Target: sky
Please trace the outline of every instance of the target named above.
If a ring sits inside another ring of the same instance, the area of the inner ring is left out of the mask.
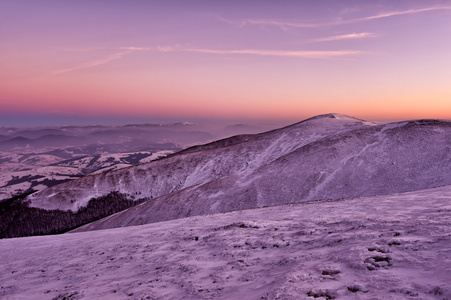
[[[352,0],[281,0],[277,1],[145,0],[0,0],[0,126],[14,124],[86,122],[99,123],[114,120],[162,121],[227,120],[274,120],[297,121],[319,114],[335,112],[370,120],[390,120],[428,118],[451,119],[451,0],[390,0],[384,1]]]

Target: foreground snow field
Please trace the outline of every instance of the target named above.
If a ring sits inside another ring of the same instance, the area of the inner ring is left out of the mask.
[[[328,201],[317,201],[181,219],[139,226],[60,235],[9,239],[0,240],[0,298],[5,299],[410,299],[451,299],[451,185],[439,188],[393,195]]]

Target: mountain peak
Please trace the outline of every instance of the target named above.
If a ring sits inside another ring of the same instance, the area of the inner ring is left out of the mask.
[[[342,119],[358,121],[363,122],[361,121],[365,122],[367,121],[363,120],[347,115],[336,113],[326,113],[328,114],[323,114],[312,117],[306,120],[322,119],[325,118],[338,119]]]
[[[362,123],[368,125],[376,125],[376,123],[357,118],[348,115],[337,113],[326,113],[328,114],[323,114],[312,117],[307,119],[303,121],[301,121],[301,123],[315,120],[327,120],[334,121],[336,120],[353,122],[358,123]]]

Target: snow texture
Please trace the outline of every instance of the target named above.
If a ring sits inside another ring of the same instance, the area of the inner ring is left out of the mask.
[[[218,123],[212,124],[196,124],[184,122],[172,124],[135,124],[116,126],[95,125],[91,126],[67,126],[22,128],[6,127],[0,127],[0,200],[42,189],[86,175],[100,173],[151,161],[193,145],[211,141],[238,133],[253,133],[260,132],[265,129],[278,127],[274,124],[256,124],[252,126],[238,125],[223,127],[227,124]]]
[[[51,236],[30,237],[0,240],[0,299],[451,299],[451,185],[438,188],[390,195],[348,199],[315,201],[187,218],[139,226]]]
[[[89,176],[53,187],[32,195],[28,199],[32,206],[47,209],[56,209],[77,211],[81,207],[87,206],[89,199],[104,196],[115,190],[126,194],[132,199],[138,194],[143,198],[156,198],[189,187],[204,183],[237,173],[244,174],[251,173],[256,169],[316,140],[358,128],[365,127],[370,127],[374,124],[337,114],[330,114],[317,117],[277,130],[255,135],[239,136],[188,149],[172,157],[131,168],[127,168],[93,176]]]
[[[254,136],[247,136],[236,144],[224,146],[227,140],[196,148],[153,163],[106,174],[104,178],[96,178],[97,185],[87,191],[94,192],[111,189],[111,184],[121,192],[132,194],[138,192],[144,197],[151,197],[147,202],[77,229],[77,231],[101,229],[144,224],[192,216],[315,200],[383,195],[431,188],[451,184],[451,122],[429,120],[404,122],[395,124],[375,125],[341,115],[322,115],[282,129]],[[65,190],[59,190],[54,199],[79,189],[86,194],[85,186],[95,178],[85,178],[76,182],[86,184],[79,188],[64,184]],[[52,197],[44,198],[45,194],[38,194],[34,200],[49,201]],[[39,202],[44,207],[49,202]]]

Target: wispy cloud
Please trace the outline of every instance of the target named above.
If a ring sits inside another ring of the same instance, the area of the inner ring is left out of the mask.
[[[246,19],[238,20],[228,19],[217,15],[213,15],[213,17],[225,23],[238,26],[243,27],[247,25],[265,25],[278,27],[284,30],[288,30],[290,28],[309,28],[318,27],[318,24],[310,23],[306,23],[288,22],[279,20],[269,19]]]
[[[322,38],[314,39],[305,42],[309,43],[324,42],[341,40],[358,39],[368,38],[373,37],[377,37],[378,35],[374,33],[362,32],[364,33],[354,33],[338,35],[330,36]]]
[[[311,58],[320,59],[335,58],[354,55],[361,54],[364,52],[358,51],[347,50],[337,51],[294,51],[272,50],[255,50],[251,49],[239,50],[225,50],[203,49],[185,49],[181,51],[184,51],[202,53],[212,54],[235,55],[247,55],[270,56],[284,57],[301,58]]]
[[[357,6],[353,6],[355,7],[347,7],[339,11],[339,15],[344,15],[354,13],[361,10],[361,8]]]
[[[112,61],[120,59],[126,55],[134,51],[135,50],[130,50],[126,51],[123,51],[118,53],[112,54],[104,58],[84,63],[74,67],[63,69],[58,70],[53,73],[53,75],[58,75],[82,69],[94,67],[106,64]]]
[[[328,22],[308,23],[288,22],[279,20],[269,19],[254,19],[234,20],[226,19],[221,17],[217,18],[222,21],[227,23],[232,24],[243,26],[250,24],[251,25],[260,25],[273,26],[278,27],[284,30],[288,30],[290,28],[313,28],[318,27],[339,25],[362,22],[372,20],[391,17],[403,15],[423,13],[424,12],[439,10],[451,10],[451,6],[435,6],[433,7],[429,7],[417,9],[413,9],[398,11],[383,12],[378,14],[360,18],[350,19],[342,19],[334,21]]]
[[[136,51],[146,51],[153,50],[153,48],[137,47],[131,46],[133,47],[124,47],[118,48],[122,50],[127,50],[131,52]]]
[[[270,56],[304,58],[330,58],[347,56],[361,54],[361,51],[346,50],[336,51],[298,51],[276,50],[249,49],[227,50],[222,50],[206,48],[191,48],[178,45],[176,46],[159,46],[150,48],[132,47],[125,47],[120,49],[127,49],[137,51],[168,52],[186,52],[210,54],[235,55],[247,55]]]
[[[396,11],[386,12],[371,16],[355,19],[348,20],[342,22],[347,22],[349,23],[354,22],[358,22],[377,19],[384,18],[401,15],[412,14],[416,14],[429,11],[440,10],[451,10],[451,6],[437,6],[433,7],[430,7],[417,9],[413,9],[400,11]]]
[[[289,28],[309,28],[318,27],[319,25],[320,24],[308,23],[284,22],[282,21],[265,19],[249,19],[241,21],[241,24],[265,25],[275,26],[279,27],[284,30],[286,30]]]
[[[247,55],[268,56],[283,57],[302,58],[327,59],[343,57],[361,54],[364,52],[351,50],[331,51],[296,51],[274,50],[245,49],[235,50],[223,50],[200,48],[189,48],[178,46],[158,46],[156,47],[121,47],[116,50],[123,50],[117,53],[112,54],[104,58],[84,63],[71,68],[61,69],[54,72],[53,75],[60,75],[66,73],[83,69],[95,67],[103,65],[113,61],[121,59],[125,56],[134,52],[139,51],[159,52],[163,53],[172,52],[185,52],[224,55]]]
[[[178,46],[169,46],[145,47],[139,47],[132,46],[128,47],[123,47],[112,49],[102,49],[105,50],[115,50],[121,52],[114,53],[106,56],[106,57],[84,63],[71,68],[61,69],[54,72],[53,75],[58,75],[87,68],[90,68],[100,66],[109,63],[109,62],[121,59],[125,56],[134,52],[141,51],[164,52],[172,52],[178,49]],[[100,51],[98,50],[102,48],[95,48],[91,49],[83,49],[83,53],[84,52]],[[75,49],[63,49],[69,51],[79,51]]]

